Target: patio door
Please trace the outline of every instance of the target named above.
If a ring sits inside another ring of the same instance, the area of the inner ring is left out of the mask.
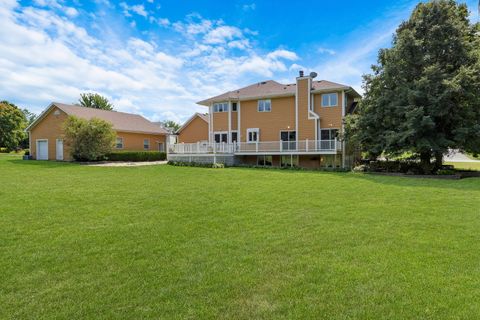
[[[228,141],[228,133],[226,132],[218,132],[214,133],[214,141],[217,143],[227,143]]]
[[[296,131],[281,131],[280,134],[280,138],[282,142],[282,150],[295,150],[296,148]]]

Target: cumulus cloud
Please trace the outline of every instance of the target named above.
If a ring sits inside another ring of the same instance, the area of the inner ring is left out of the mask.
[[[161,120],[170,119],[182,122],[194,112],[205,112],[204,108],[194,102],[255,81],[265,80],[277,73],[288,71],[288,62],[299,58],[294,52],[282,49],[262,53],[252,49],[251,40],[255,32],[228,25],[223,21],[204,19],[198,15],[189,15],[185,20],[172,23],[168,20],[156,22],[180,32],[174,51],[166,50],[164,45],[147,39],[134,36],[120,37],[113,39],[95,34],[71,20],[68,12],[64,10],[50,10],[51,1],[39,0],[36,7],[21,7],[14,0],[2,0],[0,4],[0,75],[0,96],[26,107],[38,113],[52,101],[76,102],[81,92],[92,91],[105,95],[112,101],[118,110],[139,113],[151,119]],[[128,10],[136,14],[129,5]],[[102,19],[99,14],[96,19]]]
[[[132,17],[132,13],[134,13],[140,16],[147,17],[148,15],[148,13],[145,8],[144,5],[134,5],[130,6],[124,2],[122,2],[119,4],[123,11],[124,15],[128,17]]]

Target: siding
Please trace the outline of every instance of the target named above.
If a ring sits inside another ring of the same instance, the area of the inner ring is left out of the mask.
[[[212,127],[214,132],[217,131],[228,131],[228,112],[214,112],[213,115],[213,127]]]
[[[195,143],[201,141],[208,141],[208,123],[199,117],[197,115],[178,135],[178,143]]]
[[[165,135],[143,134],[139,133],[123,132],[117,132],[117,137],[123,138],[124,149],[115,149],[113,150],[138,151],[145,151],[143,144],[145,138],[150,140],[150,147],[147,151],[159,151],[159,143],[163,143],[165,152],[166,144],[165,146],[166,137]]]
[[[342,122],[342,92],[338,90],[338,106],[334,107],[321,107],[321,94],[314,94],[314,109],[316,113],[320,116],[320,129],[333,128],[341,128]]]
[[[36,139],[48,139],[48,156],[49,160],[56,160],[56,139],[64,139],[64,132],[62,127],[64,122],[68,117],[68,115],[58,108],[54,107],[42,120],[38,122],[36,126],[32,128],[30,135],[31,155],[35,160],[37,155],[36,144]],[[143,151],[143,139],[150,139],[150,146],[149,150],[154,151],[158,151],[158,143],[163,142],[165,147],[166,135],[143,134],[139,133],[121,132],[117,132],[117,136],[124,138],[124,148],[121,150],[138,151]],[[64,160],[68,161],[72,161],[70,154],[68,145],[64,142]],[[55,111],[59,111],[59,115],[55,115]]]
[[[281,98],[271,98],[271,112],[258,112],[257,109],[258,100],[242,101],[240,113],[241,121],[241,141],[245,143],[247,137],[246,132],[247,128],[260,128],[260,141],[280,141],[280,130],[295,130],[295,97],[283,97]]]
[[[298,127],[297,134],[298,140],[307,140],[305,139],[314,140],[315,138],[315,119],[308,119],[308,102],[310,94],[309,79],[305,78],[306,79],[300,79],[297,81],[298,93],[297,101],[298,105]]]
[[[68,115],[64,112],[56,107],[55,107],[31,130],[30,137],[30,145],[31,149],[30,151],[33,158],[36,159],[37,154],[36,145],[36,139],[48,139],[48,156],[49,160],[56,160],[56,139],[63,139],[64,137],[62,126]],[[64,143],[64,160],[71,160],[71,157],[69,155],[68,146]],[[55,115],[56,112],[59,115]]]

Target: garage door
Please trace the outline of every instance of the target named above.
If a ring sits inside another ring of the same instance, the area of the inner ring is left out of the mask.
[[[38,140],[37,143],[37,160],[48,160],[48,140]]]

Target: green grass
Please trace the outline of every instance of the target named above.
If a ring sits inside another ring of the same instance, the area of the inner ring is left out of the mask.
[[[476,171],[480,170],[480,162],[449,162],[445,164],[453,165],[457,169],[478,170]]]
[[[51,162],[22,161],[16,156],[0,155],[0,319],[114,319],[263,319],[477,319],[480,311],[480,179],[442,180],[389,177],[362,174],[309,172],[253,169],[213,169],[161,166],[127,168],[93,167]]]

